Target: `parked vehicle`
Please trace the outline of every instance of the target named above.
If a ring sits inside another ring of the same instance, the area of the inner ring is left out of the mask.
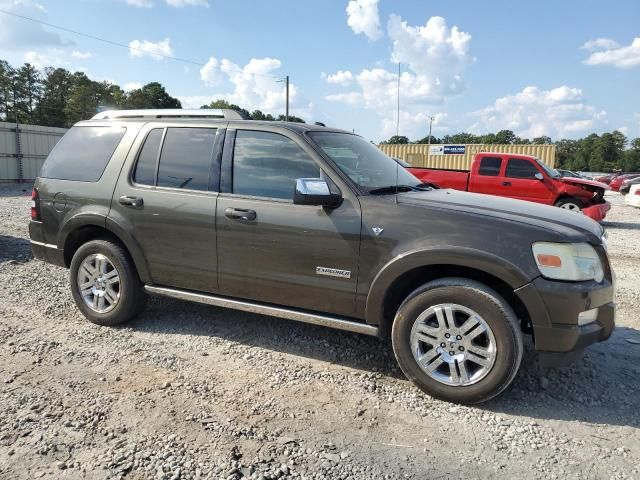
[[[568,177],[579,178],[592,179],[580,173],[564,169],[554,169],[563,177]]]
[[[533,334],[533,344],[546,363],[572,360],[588,345],[608,339],[614,327],[614,289],[603,227],[585,217],[544,205],[428,187],[363,138],[349,132],[307,124],[240,120],[234,112],[217,110],[108,111],[73,126],[50,154],[35,184],[29,229],[34,256],[70,269],[71,290],[77,306],[92,323],[109,326],[130,320],[142,311],[150,293],[382,337],[390,337],[398,363],[407,377],[428,394],[453,402],[478,403],[498,395],[514,380],[523,359],[523,334]]]
[[[417,168],[408,169],[418,178],[441,187],[513,198],[551,205],[576,212],[581,212],[597,221],[603,220],[610,208],[610,204],[604,200],[604,193],[608,186],[601,183],[580,178],[564,178],[536,158],[531,156],[502,153],[477,153],[474,158],[470,171]]]
[[[619,190],[620,194],[627,195],[633,185],[640,184],[640,177],[635,177],[637,178],[628,179],[623,182]]]
[[[613,174],[609,174],[609,175],[598,176],[594,177],[594,179],[595,181],[609,185],[610,181],[617,175]]]
[[[619,191],[621,187],[626,180],[631,180],[640,177],[640,173],[632,173],[620,175],[612,179],[610,183],[610,188],[614,191]]]
[[[628,193],[625,198],[625,201],[628,205],[640,208],[640,182],[638,182],[632,185],[631,185]]]

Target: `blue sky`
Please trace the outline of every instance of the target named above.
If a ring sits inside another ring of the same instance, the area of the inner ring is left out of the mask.
[[[428,116],[435,116],[434,136],[463,131],[481,133],[508,128],[523,136],[579,137],[589,133],[621,129],[632,138],[640,135],[640,2],[611,0],[605,3],[593,0],[518,2],[511,1],[435,0],[411,1],[359,0],[347,1],[283,0],[265,1],[171,0],[0,0],[0,8],[132,46],[137,50],[121,48],[0,14],[0,56],[15,65],[24,62],[84,70],[92,78],[114,81],[129,88],[152,81],[162,82],[171,94],[180,98],[185,106],[197,106],[222,97],[248,108],[278,114],[284,111],[284,87],[276,80],[288,74],[292,78],[292,114],[358,132],[376,142],[396,133],[397,61],[402,68],[400,133],[414,139],[426,136]],[[153,56],[153,52],[193,60],[200,66]]]

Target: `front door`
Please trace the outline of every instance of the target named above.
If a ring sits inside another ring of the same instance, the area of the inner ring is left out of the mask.
[[[509,158],[506,168],[503,183],[505,186],[504,194],[513,198],[541,203],[549,203],[552,194],[551,190],[547,184],[548,178],[533,162],[528,159],[513,158]],[[542,181],[534,177],[538,173],[543,175]]]
[[[120,223],[124,222],[142,248],[154,284],[212,292],[217,289],[217,268],[215,222],[219,168],[213,160],[215,147],[220,141],[220,135],[215,128],[163,127],[149,129],[138,156],[127,164],[135,163],[131,170],[123,169],[114,194],[111,216]]]
[[[316,206],[295,205],[292,200],[296,178],[324,178],[334,187],[338,188],[321,168],[315,153],[306,145],[280,133],[247,129],[235,131],[235,142],[227,141],[225,145],[225,166],[230,177],[228,192],[220,194],[217,205],[217,234],[219,283],[220,291],[229,296],[344,315],[354,315],[361,222],[360,207],[356,196],[343,185],[342,192],[344,199],[339,207],[332,209]]]

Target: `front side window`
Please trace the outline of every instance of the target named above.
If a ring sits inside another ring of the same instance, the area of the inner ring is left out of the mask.
[[[528,160],[522,159],[509,159],[507,166],[506,173],[506,177],[515,178],[528,178],[533,179],[536,173],[539,173],[538,169]]]
[[[481,160],[479,169],[478,174],[484,176],[499,176],[502,160],[501,158],[495,157],[483,157]]]
[[[166,134],[160,157],[158,170],[157,185],[163,187],[206,191],[208,188],[212,165],[213,152],[216,130],[209,128],[168,128]]]
[[[396,185],[406,185],[413,187],[421,185],[420,181],[396,161],[384,153],[374,145],[357,135],[337,132],[310,132],[310,137],[360,189],[368,192]]]
[[[77,181],[94,182],[99,180],[114,152],[123,137],[126,130],[124,127],[77,126],[70,129],[56,145],[49,155],[42,167],[39,176],[45,178]]]
[[[315,162],[303,149],[290,139],[280,134],[262,131],[238,130],[236,135],[233,159],[233,193],[236,194],[292,200],[296,181],[300,178],[320,178],[320,168]]]

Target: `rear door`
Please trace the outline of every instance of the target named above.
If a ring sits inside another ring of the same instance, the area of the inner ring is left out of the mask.
[[[141,246],[154,284],[211,292],[217,289],[217,268],[215,222],[221,148],[224,131],[204,125],[199,127],[169,126],[158,124],[148,126],[143,130],[126,163],[115,190],[110,215],[116,221],[129,230]]]
[[[502,157],[497,155],[484,155],[476,160],[477,168],[474,163],[475,170],[470,173],[469,184],[468,190],[472,192],[495,195],[505,195],[505,190],[501,174],[503,163]]]
[[[217,206],[217,234],[219,283],[220,291],[226,295],[282,305],[344,315],[354,315],[361,222],[360,206],[356,196],[336,176],[332,177],[322,167],[322,159],[297,135],[285,131],[247,128],[227,132],[224,155],[222,184]],[[322,177],[335,188],[341,189],[344,200],[339,207],[330,209],[319,206],[295,205],[292,201],[295,183],[298,178],[315,178]]]
[[[552,192],[548,184],[549,180],[545,173],[531,160],[523,158],[508,158],[503,180],[505,195],[514,198],[541,203],[549,203],[551,198]],[[534,177],[538,173],[543,176],[542,181]]]

